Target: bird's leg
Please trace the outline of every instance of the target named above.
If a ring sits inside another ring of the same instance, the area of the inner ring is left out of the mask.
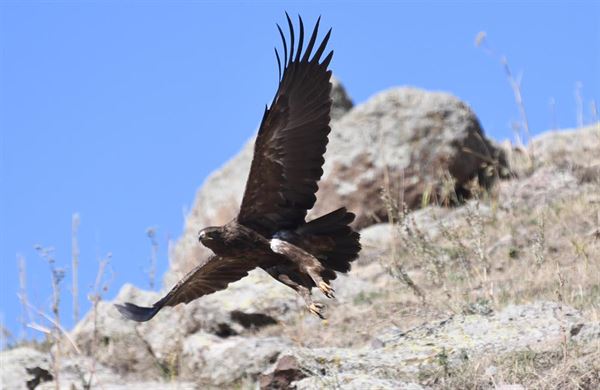
[[[299,268],[301,272],[307,274],[318,288],[322,291],[325,296],[329,298],[334,298],[334,291],[327,281],[321,276],[326,270],[317,258],[303,249],[284,240],[273,238],[270,245],[273,252],[277,253],[286,257],[294,263]]]
[[[326,319],[323,315],[323,311],[326,307],[321,303],[312,301],[312,295],[310,289],[304,286],[293,281],[288,275],[284,274],[279,274],[277,279],[286,285],[293,289],[303,298],[308,309],[310,313],[322,319]]]
[[[322,267],[319,263],[319,268],[317,269],[310,267],[306,268],[307,273],[312,280],[315,284],[327,298],[331,299],[335,299],[335,291],[332,287],[327,280],[323,279],[320,273]]]

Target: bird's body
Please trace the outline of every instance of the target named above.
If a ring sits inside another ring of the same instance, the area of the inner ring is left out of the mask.
[[[307,211],[311,209],[316,201],[317,183],[322,174],[323,157],[328,140],[331,103],[331,72],[327,68],[332,57],[332,51],[319,63],[328,41],[331,29],[311,57],[318,31],[319,20],[303,53],[302,48],[304,37],[304,28],[301,18],[297,50],[294,54],[294,31],[288,15],[290,38],[289,52],[283,32],[278,26],[283,42],[284,52],[283,73],[281,67],[281,59],[276,49],[280,75],[279,87],[270,108],[265,110],[255,145],[254,155],[246,188],[238,216],[223,226],[206,228],[200,231],[198,240],[215,254],[195,268],[173,287],[167,295],[150,307],[141,307],[128,303],[116,306],[124,316],[135,321],[148,321],[163,307],[189,302],[207,294],[226,288],[228,284],[244,277],[254,268],[261,268],[278,281],[290,287],[303,297],[309,310],[321,318],[323,305],[312,301],[311,288],[318,287],[328,298],[333,298],[333,290],[328,282],[336,278],[336,272],[349,272],[352,261],[356,259],[360,250],[359,235],[349,226],[355,215],[342,208],[310,221],[306,221]]]

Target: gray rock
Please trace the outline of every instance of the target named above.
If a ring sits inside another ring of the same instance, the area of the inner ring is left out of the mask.
[[[503,142],[501,146],[511,167],[513,174],[520,177],[525,176],[542,167],[552,167],[559,170],[568,171],[578,177],[581,182],[591,182],[600,183],[600,134],[600,130],[598,126],[594,125],[578,129],[562,129],[558,131],[551,131],[545,132],[533,138],[527,147],[514,147],[507,141]]]
[[[345,88],[338,79],[332,76],[331,82],[332,84],[332,89],[330,95],[332,99],[332,106],[330,116],[333,121],[337,120],[344,116],[353,106],[353,103]]]
[[[261,389],[268,390],[283,390],[291,387],[292,383],[306,377],[306,375],[302,370],[296,358],[290,355],[286,355],[279,358],[275,364],[266,372],[259,376],[259,385]]]
[[[0,383],[2,388],[11,389],[27,389],[26,382],[34,377],[26,371],[29,369],[39,367],[50,372],[50,367],[51,363],[49,355],[29,347],[20,347],[10,350],[4,351],[0,351]]]
[[[577,165],[580,166],[592,166],[600,164],[600,127],[593,125],[586,128],[544,132],[540,135],[535,137],[532,141],[533,154],[537,164],[541,165],[545,165],[549,164],[564,167]]]
[[[600,338],[600,321],[595,323],[591,323],[585,324],[581,323],[576,325],[571,328],[570,333],[573,339],[577,342],[585,343],[592,342],[597,342]]]
[[[207,386],[212,386],[216,387],[230,385],[246,379],[254,383],[258,375],[269,367],[278,357],[281,352],[289,347],[289,343],[277,338],[263,338],[234,336],[223,339],[206,333],[197,333],[187,338],[184,343],[181,377],[192,379]]]
[[[329,389],[360,390],[368,389],[371,390],[424,390],[424,388],[418,384],[391,379],[372,378],[368,373],[361,375],[353,375],[341,374],[335,377],[323,376],[313,376],[293,383],[296,390]]]

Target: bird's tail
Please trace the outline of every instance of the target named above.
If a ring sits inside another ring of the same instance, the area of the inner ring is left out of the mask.
[[[349,272],[351,266],[351,262],[357,258],[361,249],[359,233],[353,230],[349,225],[355,219],[355,214],[347,211],[346,208],[341,208],[311,221],[297,229],[295,232],[301,235],[304,248],[316,257],[327,269],[343,273]],[[335,279],[335,273],[331,271],[326,275],[328,279]]]

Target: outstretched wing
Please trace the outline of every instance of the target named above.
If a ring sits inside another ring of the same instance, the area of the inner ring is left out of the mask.
[[[229,258],[225,258],[214,255],[209,258],[207,262],[197,267],[190,272],[173,287],[167,295],[155,303],[150,307],[142,307],[129,303],[119,304],[115,305],[122,315],[128,319],[140,322],[148,321],[152,318],[165,306],[174,306],[180,303],[188,303],[200,297],[226,288],[229,284],[242,278],[248,275],[248,272],[255,268],[257,264],[247,259]]]
[[[279,66],[279,87],[270,108],[266,108],[255,144],[254,155],[237,222],[269,236],[278,230],[294,228],[304,223],[307,211],[312,208],[316,200],[317,183],[322,175],[323,156],[328,140],[331,103],[330,93],[331,89],[330,77],[332,72],[327,70],[334,51],[329,52],[323,61],[319,62],[330,36],[331,29],[312,55],[318,32],[319,20],[316,24],[307,46],[303,51],[304,29],[302,19],[299,18],[300,27],[298,47],[294,47],[294,31],[290,17],[286,13],[290,34],[290,44],[289,51],[282,29],[277,25],[283,41],[284,54],[283,73],[281,67],[281,58],[275,48],[276,55]]]

